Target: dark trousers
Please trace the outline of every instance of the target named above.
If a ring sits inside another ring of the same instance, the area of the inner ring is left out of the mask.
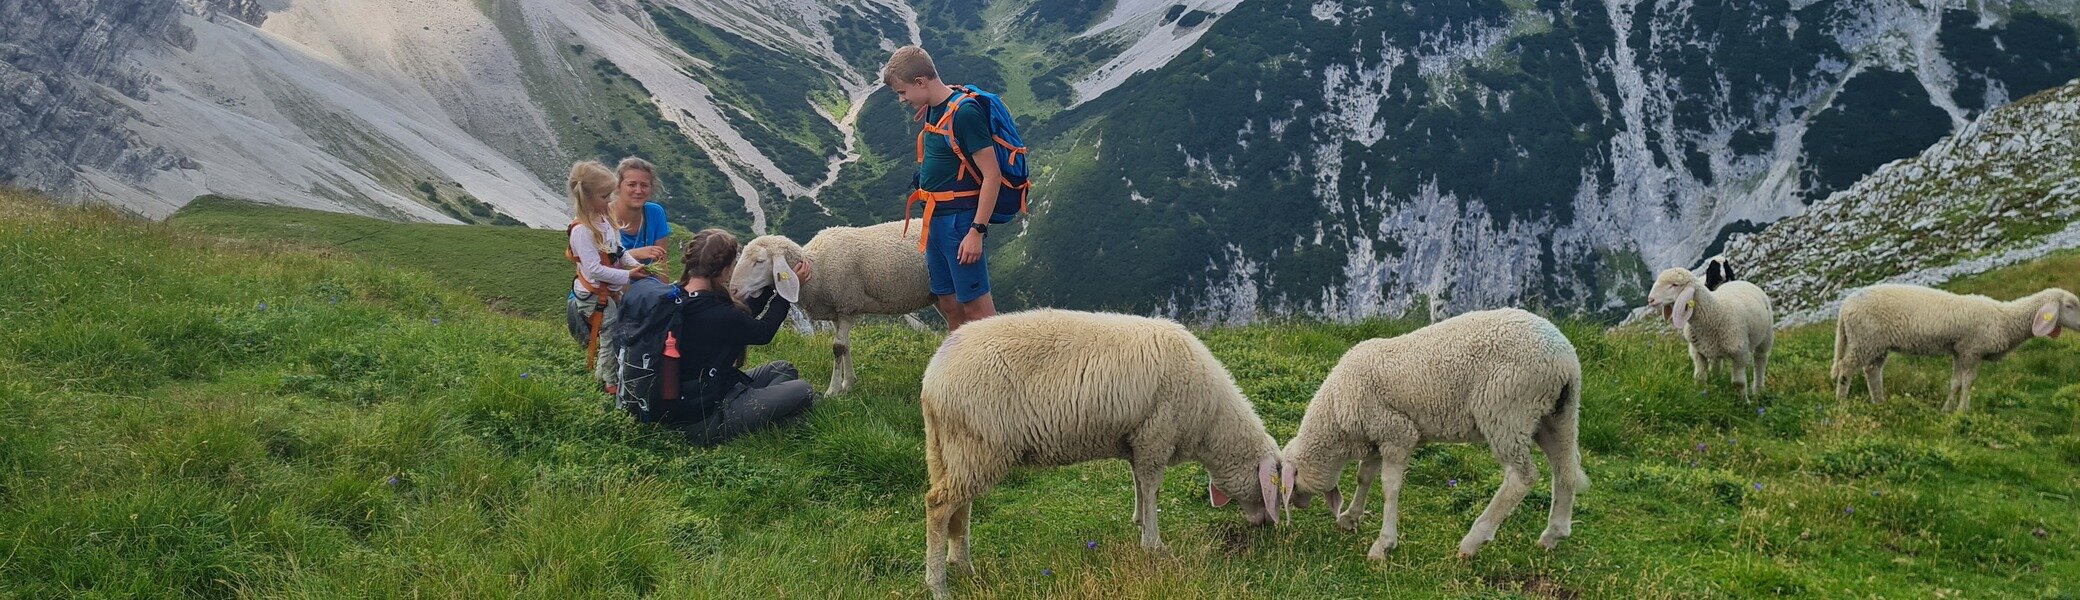
[[[748,381],[737,384],[722,397],[719,407],[701,420],[677,425],[686,432],[689,442],[708,446],[717,445],[766,425],[781,421],[806,411],[813,402],[813,386],[800,377],[795,367],[787,361],[776,361],[745,371]]]

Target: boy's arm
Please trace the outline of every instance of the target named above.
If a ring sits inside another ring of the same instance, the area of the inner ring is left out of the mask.
[[[972,154],[971,164],[979,171],[982,180],[975,213],[975,222],[984,224],[988,223],[995,207],[1003,181],[1001,169],[995,157],[995,146],[991,144]],[[958,249],[957,260],[962,264],[971,264],[981,259],[983,248],[983,234],[971,228],[966,234]]]

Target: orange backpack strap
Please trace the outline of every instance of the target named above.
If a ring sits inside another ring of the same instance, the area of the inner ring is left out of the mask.
[[[567,243],[566,250],[566,258],[573,263],[576,279],[583,288],[593,295],[599,308],[603,309],[609,303],[611,291],[587,278],[582,270],[582,264],[572,248]],[[567,236],[582,224],[575,220],[566,227]],[[600,264],[607,265],[610,258],[607,252],[600,252]]]

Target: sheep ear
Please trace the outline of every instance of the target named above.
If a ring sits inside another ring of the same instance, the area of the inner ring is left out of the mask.
[[[1258,468],[1258,475],[1260,486],[1260,492],[1265,510],[1274,524],[1278,524],[1280,520],[1279,511],[1280,501],[1279,490],[1275,479],[1280,469],[1279,462],[1276,456],[1266,456],[1261,458]]]
[[[1674,328],[1679,331],[1685,331],[1693,314],[1695,305],[1696,287],[1692,285],[1685,288],[1673,301],[1671,316],[1671,321]]]
[[[773,269],[773,279],[776,290],[782,298],[791,303],[799,301],[800,283],[797,277],[786,260],[780,259],[771,261]]]
[[[2033,334],[2038,337],[2057,338],[2061,332],[2059,320],[2060,314],[2060,308],[2058,303],[2054,302],[2046,305],[2037,311],[2032,330]]]
[[[1213,483],[1209,481],[1208,488],[1209,499],[1211,506],[1218,508],[1226,506],[1231,500],[1228,496],[1216,487]]]
[[[1342,504],[1342,499],[1339,487],[1331,487],[1325,494],[1325,501],[1333,514],[1339,513],[1345,510]]]

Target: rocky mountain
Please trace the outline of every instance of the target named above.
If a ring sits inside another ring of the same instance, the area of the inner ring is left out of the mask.
[[[570,160],[642,154],[661,165],[666,207],[680,224],[806,236],[829,224],[870,222],[901,215],[915,125],[876,80],[887,50],[915,40],[934,50],[948,79],[1000,91],[1018,112],[1041,169],[1029,219],[1005,237],[996,265],[1005,304],[1107,308],[1228,322],[1295,313],[1345,319],[1422,310],[1445,314],[1512,303],[1612,315],[1639,301],[1651,270],[1694,260],[1965,128],[1987,110],[2080,76],[2080,8],[2064,0],[1669,1],[1465,0],[1391,4],[1313,0],[0,0],[0,183],[102,199],[156,217],[203,193],[408,220],[556,225],[569,217],[560,188]]]
[[[1892,160],[1912,156],[1991,107],[2080,75],[2070,4],[1903,2],[1664,2],[1462,1],[1386,4],[1310,0],[1241,3],[1215,24],[1192,52],[1047,122],[1041,157],[1056,167],[1043,180],[1045,210],[1021,241],[1024,261],[1012,278],[1032,303],[1118,306],[1223,322],[1290,313],[1348,318],[1422,310],[1443,314],[1513,304],[1617,314],[1639,303],[1653,269],[1693,263],[1732,236],[1788,216]]]
[[[2080,246],[2080,81],[2074,81],[1993,110],[1916,157],[1886,164],[1874,174],[1755,235],[1737,238],[1725,248],[1729,259],[1748,266],[1746,276],[1771,293],[1782,321],[1796,325],[1830,318],[1844,291],[1887,281],[1931,285],[1959,276],[2034,259],[2051,251]]]

